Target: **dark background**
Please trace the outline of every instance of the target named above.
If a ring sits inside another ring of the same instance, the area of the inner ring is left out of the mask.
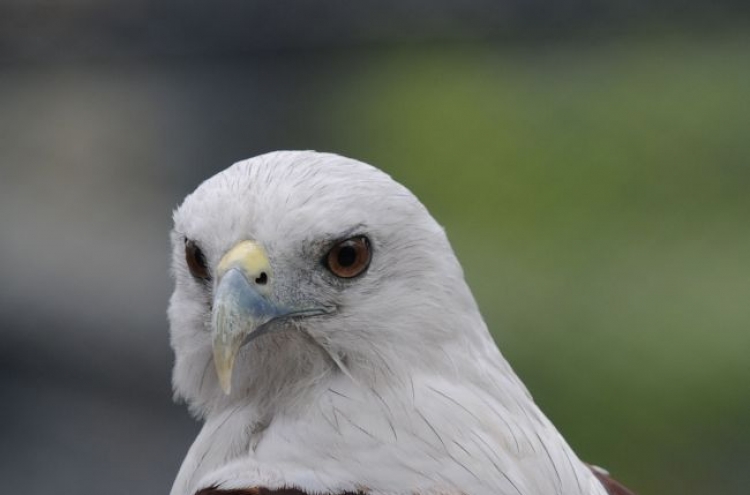
[[[342,153],[380,166],[417,193],[446,228],[499,345],[542,406],[583,459],[603,465],[642,494],[745,494],[750,483],[750,231],[750,3],[737,1],[318,1],[151,2],[0,0],[0,480],[6,493],[165,494],[199,426],[171,399],[169,350],[165,310],[171,286],[167,271],[170,212],[200,181],[235,161],[275,149],[317,149]]]

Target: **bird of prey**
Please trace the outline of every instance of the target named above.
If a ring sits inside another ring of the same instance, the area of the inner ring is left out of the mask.
[[[176,361],[172,378],[175,392],[205,424],[186,456],[172,488],[171,495],[596,495],[629,493],[601,471],[582,462],[539,408],[492,340],[442,227],[410,191],[371,165],[332,154],[305,151],[270,153],[237,163],[202,183],[175,211],[172,235],[174,289],[168,312]]]

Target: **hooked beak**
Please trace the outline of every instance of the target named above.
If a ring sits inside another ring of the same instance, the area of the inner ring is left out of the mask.
[[[231,391],[232,372],[237,354],[242,345],[271,330],[270,322],[277,319],[292,316],[306,316],[326,314],[328,310],[315,308],[307,309],[277,304],[270,299],[273,279],[269,260],[262,247],[253,241],[242,241],[225,254],[217,268],[218,285],[214,293],[212,319],[212,340],[214,361],[221,388],[228,395]]]

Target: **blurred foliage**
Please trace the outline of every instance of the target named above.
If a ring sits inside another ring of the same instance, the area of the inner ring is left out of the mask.
[[[750,395],[748,391],[750,336],[750,231],[750,37],[735,34],[695,40],[683,36],[519,47],[475,45],[394,49],[373,52],[333,90],[319,112],[321,141],[334,150],[381,166],[412,189],[445,226],[499,345],[541,405],[583,458],[605,466],[642,494],[745,493],[750,479]]]

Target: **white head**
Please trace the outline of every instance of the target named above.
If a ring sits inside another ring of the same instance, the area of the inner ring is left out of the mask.
[[[400,378],[415,370],[455,369],[466,364],[469,368],[490,340],[445,234],[414,195],[383,172],[363,163],[331,154],[311,152],[275,152],[240,162],[204,182],[175,212],[172,236],[174,289],[169,308],[172,344],[176,354],[174,378],[175,394],[186,399],[195,413],[202,416],[236,401],[256,401],[261,408],[285,407],[299,399],[303,392],[333,374],[343,372],[371,384]]]

